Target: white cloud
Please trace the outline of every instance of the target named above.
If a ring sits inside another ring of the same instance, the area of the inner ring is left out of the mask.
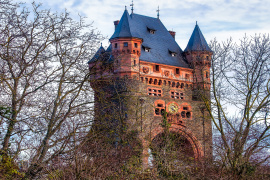
[[[266,0],[181,0],[153,0],[149,1],[141,0],[134,0],[134,12],[140,14],[153,17],[156,17],[157,6],[159,5],[161,10],[160,15],[161,20],[167,28],[167,29],[176,31],[176,39],[182,49],[184,49],[187,43],[195,25],[195,22],[198,21],[200,27],[207,41],[209,41],[215,37],[219,40],[226,40],[231,36],[236,40],[245,35],[245,33],[252,35],[260,33],[268,33],[270,28],[269,22],[270,12],[268,9],[270,6],[270,1]],[[99,29],[101,33],[109,38],[113,33],[114,30],[113,21],[120,19],[126,5],[129,12],[130,12],[130,8],[131,0],[57,0],[37,0],[37,2],[41,2],[47,8],[60,12],[66,9],[75,17],[79,14],[88,17],[87,20],[90,24],[94,20],[94,27]],[[32,2],[32,0],[27,0],[28,4]],[[104,43],[109,42],[106,39]]]

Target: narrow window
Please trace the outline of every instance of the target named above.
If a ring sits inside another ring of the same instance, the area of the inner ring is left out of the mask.
[[[209,56],[206,56],[206,59],[209,60]]]
[[[186,117],[186,115],[185,111],[182,111],[181,113],[181,117],[184,118]]]
[[[155,110],[155,114],[157,115],[161,115],[160,114],[159,108],[156,108]]]
[[[134,60],[134,66],[136,66],[136,60]]]
[[[209,72],[206,72],[206,78],[209,78]]]
[[[155,65],[155,71],[159,72],[160,68],[159,65]]]
[[[137,43],[134,43],[134,47],[137,48],[138,47]]]
[[[191,117],[191,113],[189,112],[187,112],[186,115],[187,118],[190,118]]]
[[[176,68],[176,74],[179,75],[180,73],[180,72],[179,68]]]
[[[124,47],[128,47],[128,42],[124,42]]]

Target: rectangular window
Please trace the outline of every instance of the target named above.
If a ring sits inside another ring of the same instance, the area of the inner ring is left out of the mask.
[[[171,91],[171,98],[176,99],[184,99],[184,94],[176,91]]]
[[[117,48],[117,43],[116,44],[115,42],[114,47]]]
[[[137,43],[134,43],[134,47],[137,48],[138,47]]]
[[[148,95],[155,96],[160,96],[161,98],[162,94],[162,90],[160,89],[152,88],[148,88]]]
[[[154,70],[155,71],[159,72],[160,70],[160,69],[159,65],[155,65]]]
[[[179,68],[176,68],[176,74],[179,75],[180,73],[180,72]]]
[[[128,47],[128,42],[124,42],[124,47]]]
[[[134,66],[136,66],[136,60],[134,60]]]

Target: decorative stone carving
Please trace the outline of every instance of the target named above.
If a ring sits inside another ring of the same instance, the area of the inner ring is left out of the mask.
[[[143,67],[143,72],[147,74],[148,72],[149,74],[149,67]]]
[[[169,75],[169,71],[164,71],[164,74],[167,78]]]

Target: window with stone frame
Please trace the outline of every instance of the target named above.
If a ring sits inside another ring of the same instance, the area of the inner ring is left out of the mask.
[[[162,90],[158,88],[151,88],[149,87],[147,91],[148,95],[152,96],[156,96],[161,97],[162,95]]]
[[[170,93],[170,97],[174,99],[184,99],[184,93],[182,92],[171,90]]]
[[[190,119],[192,116],[191,107],[187,105],[183,105],[181,108],[181,118],[184,119]]]
[[[160,116],[164,115],[165,109],[165,104],[160,102],[156,104],[155,110],[155,114],[156,116]]]

